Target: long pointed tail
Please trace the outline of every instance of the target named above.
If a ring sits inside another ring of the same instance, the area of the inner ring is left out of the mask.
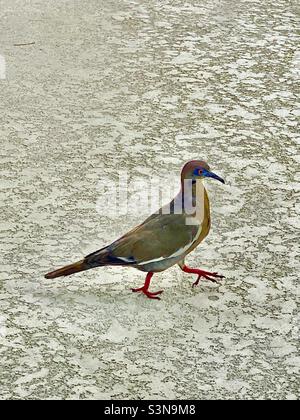
[[[87,270],[87,269],[91,268],[85,261],[84,259],[75,263],[68,265],[56,270],[46,274],[45,277],[47,279],[52,279],[58,277],[64,276],[68,276],[75,273]]]

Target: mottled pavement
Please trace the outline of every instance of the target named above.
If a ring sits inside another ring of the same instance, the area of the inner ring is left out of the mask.
[[[2,0],[0,10],[0,53],[6,62],[6,77],[0,80],[1,204],[0,331],[0,399],[140,398],[191,399],[299,399],[299,301],[297,248],[299,236],[299,211],[296,207],[297,171],[299,167],[297,88],[300,66],[296,29],[299,24],[296,1],[157,1],[128,1]],[[206,242],[187,258],[190,265],[221,272],[227,277],[221,286],[204,282],[192,290],[193,276],[184,274],[176,267],[154,277],[152,290],[164,289],[161,301],[152,301],[130,292],[130,288],[143,284],[143,274],[138,271],[112,268],[94,270],[69,278],[50,281],[43,278],[44,273],[103,246],[141,221],[147,215],[135,210],[134,197],[129,215],[112,216],[108,200],[101,199],[99,179],[116,181],[119,169],[126,170],[131,178],[178,176],[182,162],[194,158],[205,158],[227,184],[207,182],[212,206],[212,230]],[[23,47],[13,44],[36,42]]]

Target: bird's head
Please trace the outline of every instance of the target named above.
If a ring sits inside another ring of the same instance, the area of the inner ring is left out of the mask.
[[[190,179],[195,180],[195,181],[199,179],[202,180],[206,178],[212,178],[217,180],[225,184],[225,181],[220,177],[211,171],[209,165],[204,161],[193,160],[186,163],[183,168],[181,174],[181,179],[182,183],[183,183],[185,179]]]

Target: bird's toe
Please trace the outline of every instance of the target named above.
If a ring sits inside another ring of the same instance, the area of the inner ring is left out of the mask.
[[[153,299],[160,300],[160,297],[158,295],[162,293],[163,291],[154,292],[144,291],[144,293],[148,298]]]
[[[155,292],[151,292],[146,289],[144,288],[146,287],[141,287],[139,288],[131,288],[132,292],[141,292],[147,297],[151,299],[155,299],[160,300],[160,297],[157,296],[164,292],[162,290]]]
[[[139,287],[141,288],[131,288],[131,291],[134,292],[139,292],[144,290],[143,287]]]
[[[197,279],[192,285],[193,288],[197,286],[198,286],[199,282],[201,278],[201,274],[200,276],[199,274]]]

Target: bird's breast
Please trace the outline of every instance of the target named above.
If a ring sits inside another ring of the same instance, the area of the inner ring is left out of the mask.
[[[200,244],[208,234],[210,229],[210,209],[209,200],[207,192],[202,183],[197,187],[196,200],[196,209],[194,214],[187,219],[187,224],[191,224],[196,225],[197,229],[191,245],[187,251],[187,255],[190,252]]]

